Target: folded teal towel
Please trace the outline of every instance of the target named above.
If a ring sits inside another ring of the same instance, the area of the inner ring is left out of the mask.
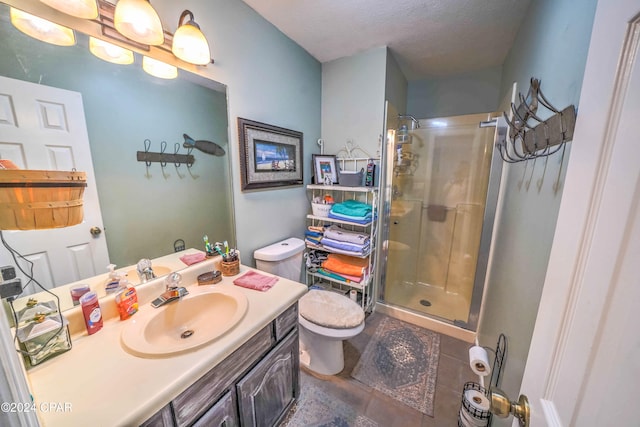
[[[354,200],[346,200],[346,201],[339,203],[334,204],[331,209],[331,212],[346,215],[357,217],[363,217],[371,213],[372,209],[371,205],[361,202]]]

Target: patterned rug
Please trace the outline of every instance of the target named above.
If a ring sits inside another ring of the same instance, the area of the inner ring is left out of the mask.
[[[357,413],[355,409],[335,397],[331,396],[318,387],[312,384],[310,380],[304,375],[301,375],[301,384],[300,397],[281,426],[292,427],[378,427],[377,423],[370,419]]]
[[[384,317],[380,323],[357,364],[351,374],[353,378],[425,414],[433,417],[433,405],[438,366],[440,337],[438,334],[392,318]]]

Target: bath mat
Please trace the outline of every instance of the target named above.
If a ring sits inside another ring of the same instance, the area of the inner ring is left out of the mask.
[[[310,380],[304,375],[301,375],[300,397],[281,426],[290,427],[349,427],[353,426],[358,427],[378,427],[376,422],[363,415],[358,414],[356,410],[337,398],[328,394],[318,387],[312,384]]]
[[[438,366],[440,337],[438,334],[392,318],[385,317],[381,321],[351,375],[355,379],[387,395],[392,398],[429,416],[433,416],[433,405]]]

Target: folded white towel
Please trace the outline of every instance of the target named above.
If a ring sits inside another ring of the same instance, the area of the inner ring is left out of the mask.
[[[370,236],[366,234],[345,230],[336,225],[332,225],[324,231],[324,236],[331,239],[339,241],[357,244],[361,245],[365,245],[369,242]]]

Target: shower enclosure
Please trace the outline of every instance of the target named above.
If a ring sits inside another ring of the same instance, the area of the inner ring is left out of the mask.
[[[387,128],[386,173],[383,182],[383,249],[379,287],[379,302],[471,330],[476,329],[484,282],[501,170],[501,161],[493,149],[496,119],[486,127],[480,127],[478,123],[490,120],[490,114],[479,114],[436,119],[417,120],[409,116],[390,115]]]

